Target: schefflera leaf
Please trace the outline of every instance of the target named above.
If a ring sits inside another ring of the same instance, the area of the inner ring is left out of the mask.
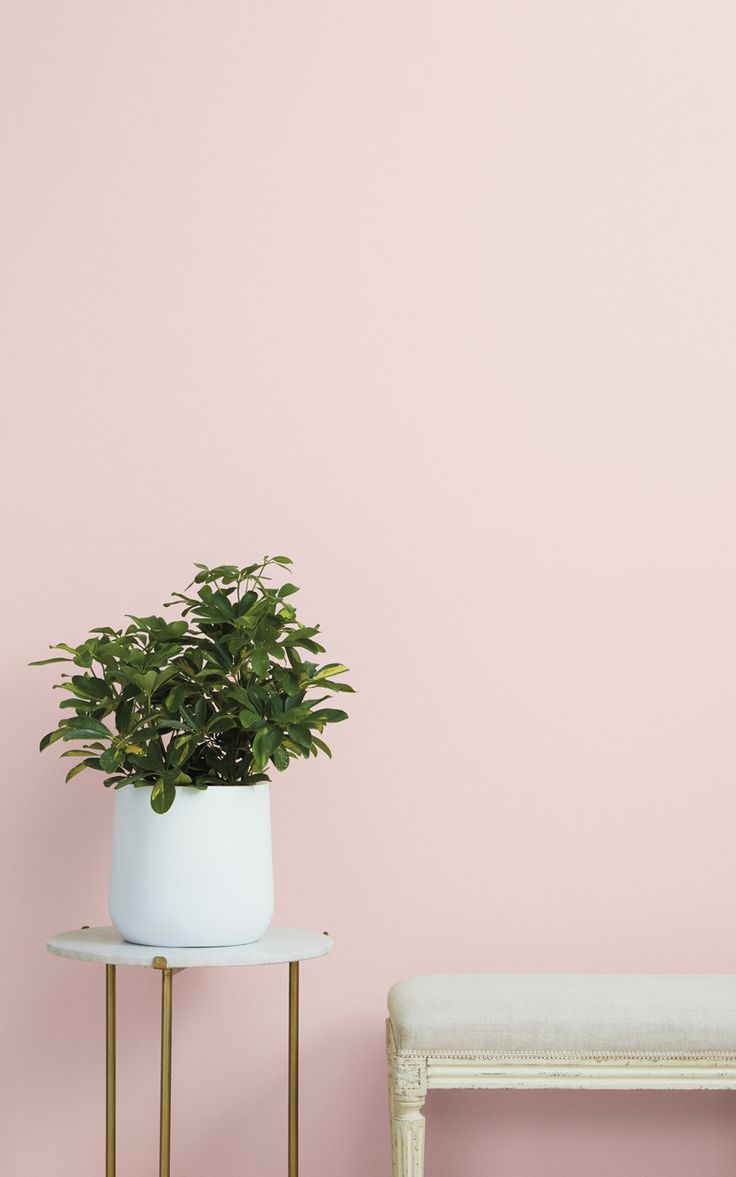
[[[69,664],[54,687],[63,691],[58,726],[40,739],[41,751],[57,742],[76,745],[61,754],[79,759],[66,774],[69,781],[86,769],[99,770],[107,787],[149,787],[153,811],[164,815],[175,802],[177,787],[249,786],[270,781],[269,768],[284,772],[294,758],[332,754],[322,736],[327,725],[347,719],[346,711],[323,706],[332,693],[352,693],[354,688],[341,678],[348,670],[341,662],[316,663],[323,652],[319,626],[302,624],[292,600],[299,587],[283,577],[291,567],[291,558],[277,555],[245,566],[195,564],[195,577],[183,592],[174,592],[163,608],[177,608],[181,616],[173,620],[161,615],[129,614],[123,627],[96,626],[78,647],[63,642],[51,647],[52,655],[31,665]]]

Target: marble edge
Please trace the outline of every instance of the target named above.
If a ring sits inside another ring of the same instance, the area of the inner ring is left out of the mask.
[[[306,932],[325,941],[312,951],[294,956],[274,950],[272,955],[267,951],[250,959],[235,958],[228,952],[244,947],[255,948],[259,941],[252,945],[189,949],[161,946],[137,945],[127,941],[113,940],[108,946],[100,945],[98,949],[85,948],[83,944],[59,942],[62,937],[76,937],[85,931],[100,931],[104,929],[80,929],[56,934],[48,939],[46,945],[48,952],[61,958],[77,960],[82,962],[153,968],[155,957],[171,955],[173,968],[216,967],[242,967],[263,966],[315,959],[328,955],[335,945],[332,937],[305,929],[276,929],[284,931],[299,931]],[[201,959],[201,953],[221,953],[225,959]]]

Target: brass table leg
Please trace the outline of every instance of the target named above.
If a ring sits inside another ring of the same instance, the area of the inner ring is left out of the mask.
[[[162,979],[159,1177],[170,1177],[171,1111],[173,973],[181,970],[168,968],[165,958],[156,956],[152,965],[161,971]],[[299,961],[289,962],[288,1096],[288,1177],[298,1177],[298,1089],[299,1067]],[[116,1077],[115,1058],[116,1036],[116,967],[108,964],[106,968],[106,1177],[115,1177],[115,1083]]]
[[[115,1177],[116,1157],[116,986],[116,967],[107,963],[106,968],[106,1170],[106,1177]]]
[[[289,1057],[288,1080],[288,1177],[298,1177],[298,1078],[299,1056],[299,961],[289,963]]]
[[[170,1171],[171,1098],[171,1060],[172,1038],[172,970],[165,966],[162,971],[161,1060],[160,1109],[160,1142],[159,1177],[169,1177]]]

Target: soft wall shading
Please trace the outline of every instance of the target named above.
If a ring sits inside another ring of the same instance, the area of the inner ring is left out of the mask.
[[[1,15],[3,480],[5,587],[2,885],[5,921],[2,1171],[27,1177],[100,1173],[103,1135],[103,975],[45,955],[48,933],[105,920],[112,799],[84,774],[66,786],[53,751],[37,757],[36,739],[53,725],[52,672],[24,669],[48,645],[136,611],[149,612],[186,581],[191,562],[243,561],[281,550],[293,556],[302,612],[323,622],[327,645],[347,660],[360,693],[334,739],[335,758],[294,769],[273,788],[278,922],[330,930],[336,953],[303,968],[303,1174],[388,1174],[382,1020],[386,987],[402,974],[444,970],[733,970],[734,677],[734,305],[736,174],[732,146],[734,9],[724,2],[299,4],[6,2]],[[736,1122],[730,1095],[510,1094],[430,1097],[427,1172],[563,1177],[720,1177],[736,1163]],[[286,973],[266,970],[176,978],[173,1168],[178,1177],[285,1170]],[[120,1177],[155,1169],[159,992],[152,975],[120,977]]]

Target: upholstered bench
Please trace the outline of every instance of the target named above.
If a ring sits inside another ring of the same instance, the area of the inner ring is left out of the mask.
[[[398,982],[388,994],[387,1046],[394,1177],[422,1177],[425,1121],[421,1109],[428,1089],[477,1088],[736,1089],[736,975],[461,974],[420,976]]]

